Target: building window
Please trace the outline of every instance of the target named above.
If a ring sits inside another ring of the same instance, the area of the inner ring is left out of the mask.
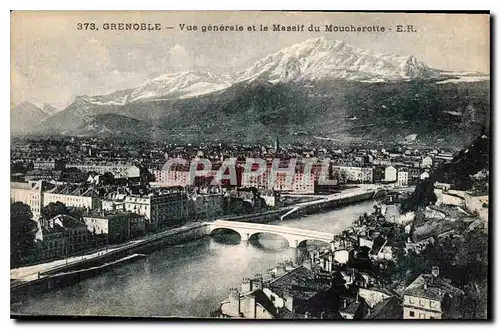
[[[410,311],[409,313],[410,317],[414,317],[415,315],[414,311]]]

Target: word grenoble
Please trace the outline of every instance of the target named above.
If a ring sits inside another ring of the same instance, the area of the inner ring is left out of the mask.
[[[122,30],[129,31],[127,30],[144,31],[156,31],[161,30],[161,24],[159,23],[104,23],[102,26],[104,30]]]

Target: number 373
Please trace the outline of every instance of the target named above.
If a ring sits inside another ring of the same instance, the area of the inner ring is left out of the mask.
[[[80,30],[97,30],[95,23],[77,23],[77,29]]]

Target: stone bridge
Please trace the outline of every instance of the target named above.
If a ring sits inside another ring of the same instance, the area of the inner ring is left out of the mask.
[[[290,247],[297,248],[303,241],[312,240],[321,241],[330,244],[334,238],[334,234],[330,233],[300,229],[288,227],[272,225],[252,223],[232,221],[216,220],[216,221],[208,223],[208,230],[207,232],[209,235],[217,229],[228,229],[237,232],[240,236],[242,241],[247,241],[257,234],[262,233],[269,233],[278,235],[287,240]]]

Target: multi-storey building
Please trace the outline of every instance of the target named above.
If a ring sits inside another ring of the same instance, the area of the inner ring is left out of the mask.
[[[127,198],[128,192],[124,189],[119,189],[117,190],[112,192],[106,195],[101,201],[101,210],[106,211],[113,211],[120,210],[124,211],[125,209],[124,203],[126,196]]]
[[[155,177],[156,182],[158,183],[160,187],[187,186],[191,183],[189,178],[189,174],[190,174],[189,170],[178,170],[172,169],[174,170],[163,171],[165,170],[152,170],[152,173]]]
[[[145,216],[148,226],[153,227],[175,223],[189,216],[189,203],[186,193],[178,191],[169,191],[171,192],[159,193],[155,193],[148,195],[129,195],[125,197],[124,203],[124,210]]]
[[[409,176],[408,172],[404,171],[398,171],[397,175],[398,179],[397,180],[397,184],[400,186],[408,186]]]
[[[411,167],[406,169],[407,173],[408,171],[408,180],[409,182],[413,182],[417,181],[424,170],[425,169],[423,169],[416,167]]]
[[[89,233],[85,224],[68,215],[61,214],[51,219],[42,219],[39,225],[39,229],[36,236],[38,240],[40,240],[39,248],[40,256],[45,259],[46,258],[60,257],[72,254],[74,252],[85,249],[89,244]]]
[[[387,182],[396,182],[398,177],[397,176],[397,170],[396,168],[392,166],[389,166],[385,168],[385,179],[383,179]]]
[[[314,193],[315,181],[315,175],[311,173],[295,173],[292,183],[292,189],[294,192],[307,194],[308,193]]]
[[[58,172],[54,172],[50,170],[42,169],[35,169],[27,172],[24,179],[28,182],[33,181],[37,181],[42,180],[47,181],[58,180],[60,175]]]
[[[64,170],[65,166],[65,162],[63,160],[49,159],[37,159],[33,161],[33,168],[36,170],[51,170],[49,171],[56,170]]]
[[[100,208],[100,200],[99,193],[95,189],[91,188],[86,188],[66,186],[57,186],[54,188],[44,193],[43,200],[43,206],[45,206],[52,202],[61,202],[67,206],[86,209],[87,210],[92,210]]]
[[[241,185],[244,187],[254,187],[262,189],[273,189],[276,191],[283,191],[301,193],[314,193],[315,183],[317,179],[317,173],[305,173],[301,171],[297,171],[293,173],[276,172],[273,168],[268,167],[265,171],[257,175],[255,172],[243,172],[242,175]]]
[[[432,167],[433,161],[433,159],[429,156],[427,156],[422,158],[421,167],[424,168],[428,168]]]
[[[44,204],[43,201],[44,195],[43,191],[52,186],[42,181],[37,182],[23,183],[15,182],[11,182],[10,197],[12,203],[17,202],[21,202],[27,204],[30,208],[33,215],[33,220],[38,220],[40,216],[42,208]]]
[[[295,176],[295,174],[293,174],[292,179],[288,178],[289,174],[282,173],[278,172],[279,173],[274,173],[274,185],[272,176],[268,178],[270,179],[269,180],[267,188],[272,188],[277,191],[293,191],[293,184]],[[273,175],[273,171],[271,169],[271,175]]]
[[[135,178],[140,177],[141,173],[141,169],[135,165],[127,164],[120,164],[108,163],[104,164],[86,163],[72,163],[67,165],[68,168],[75,168],[80,170],[83,172],[94,172],[100,174],[104,174],[108,172],[112,174],[116,178]]]
[[[269,180],[271,173],[271,168],[268,168],[267,170],[262,173],[258,175],[256,173],[250,172],[244,172],[242,175],[242,186],[245,187],[267,188],[269,188],[270,189],[274,187],[269,185]]]
[[[213,194],[198,194],[192,198],[192,205],[189,209],[192,213],[192,214],[198,218],[213,218],[219,216],[223,214],[223,201],[224,195],[221,193],[217,193]]]
[[[349,166],[332,166],[332,170],[333,176],[343,182],[373,183],[373,167]]]
[[[460,313],[459,309],[461,299],[464,294],[463,291],[451,285],[450,280],[439,277],[439,268],[433,266],[432,274],[422,274],[409,285],[404,291],[403,301],[404,311],[403,315],[404,319],[432,319],[457,318]]]
[[[146,231],[145,221],[145,217],[134,213],[130,213],[129,216],[129,226],[130,238],[132,238],[143,235]]]
[[[98,213],[87,213],[83,215],[83,220],[90,234],[99,236],[103,239],[106,238],[107,243],[117,243],[125,241],[130,238],[130,218],[136,218],[135,214],[132,216],[130,212],[123,211],[105,212],[103,211]]]

